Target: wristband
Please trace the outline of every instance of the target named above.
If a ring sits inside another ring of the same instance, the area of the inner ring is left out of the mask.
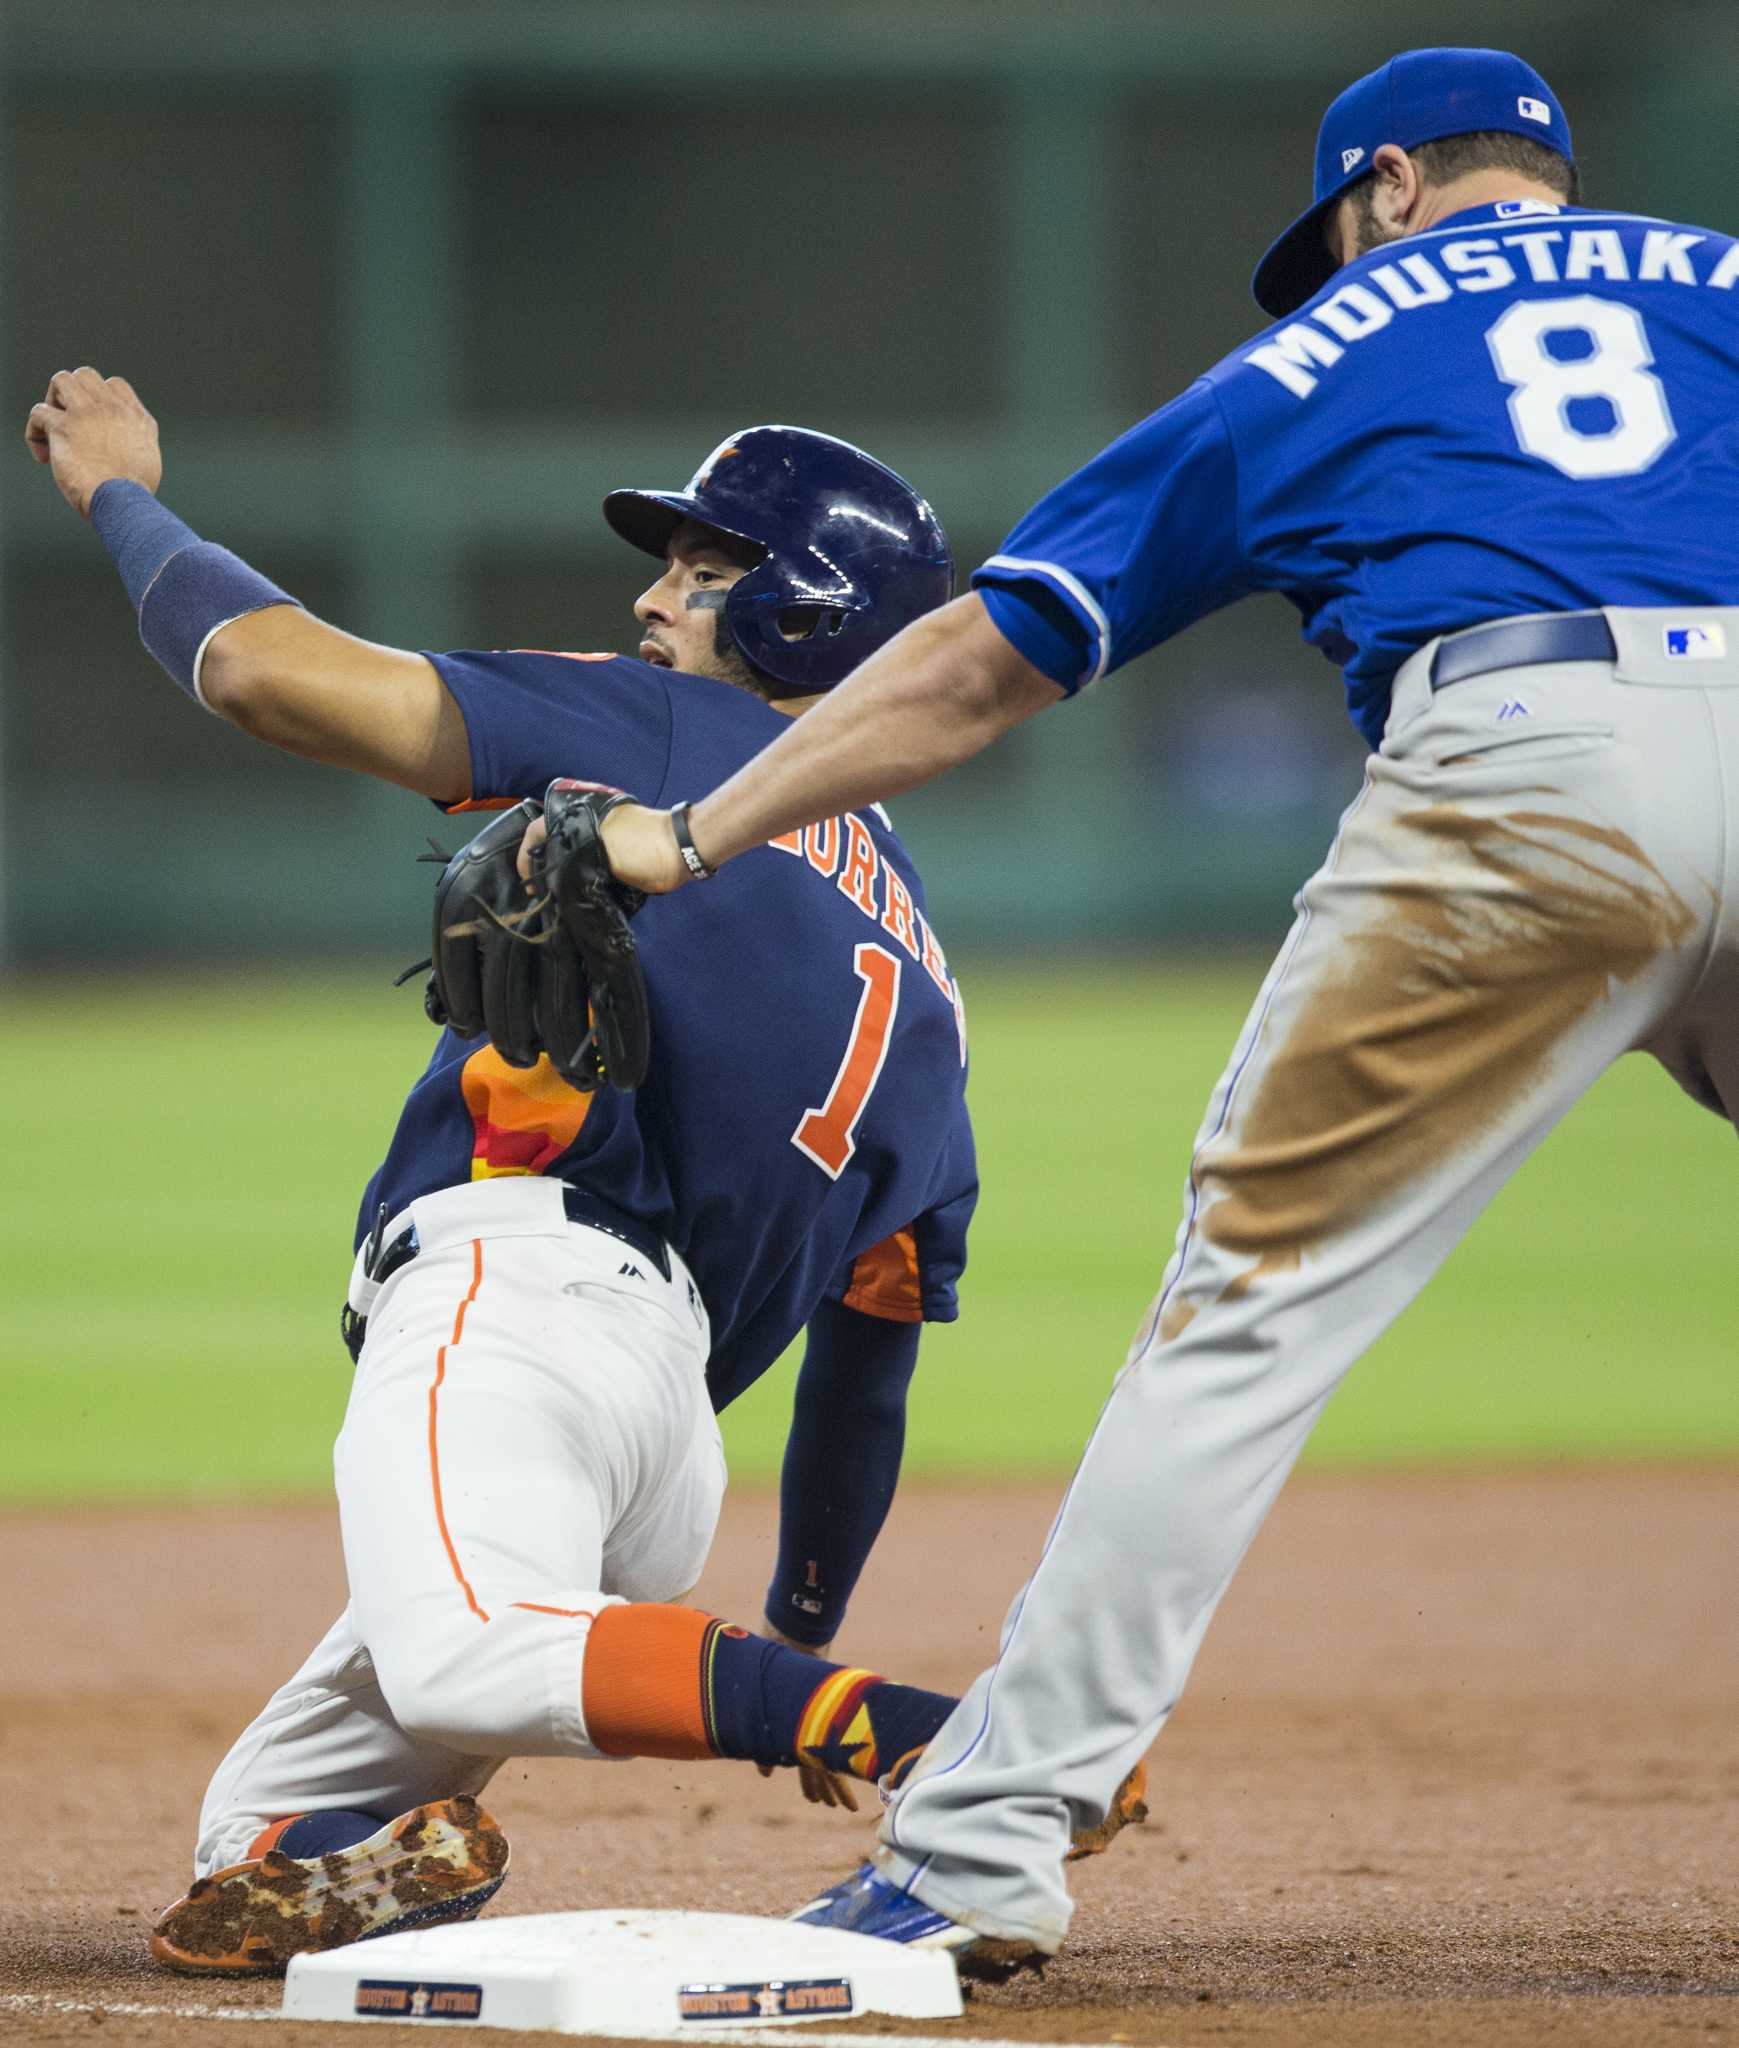
[[[90,520],[114,562],[133,603],[143,645],[181,687],[203,705],[197,678],[206,646],[219,628],[253,611],[298,601],[223,547],[202,539],[138,482],[119,478],[106,480],[91,497]]]
[[[695,846],[689,824],[690,801],[683,801],[671,807],[668,814],[679,851],[690,876],[696,879],[708,879],[716,876],[717,868],[707,865]]]

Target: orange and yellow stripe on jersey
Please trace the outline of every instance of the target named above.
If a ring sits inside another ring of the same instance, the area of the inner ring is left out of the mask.
[[[564,1083],[546,1056],[530,1069],[515,1068],[504,1061],[492,1045],[485,1045],[463,1063],[461,1088],[474,1131],[471,1177],[474,1181],[499,1176],[540,1174],[573,1144],[594,1099]]]

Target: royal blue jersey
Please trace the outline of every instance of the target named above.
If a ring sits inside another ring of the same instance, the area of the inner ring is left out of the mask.
[[[1001,631],[1037,666],[1072,693],[1240,595],[1281,591],[1302,613],[1304,636],[1344,667],[1350,713],[1369,745],[1380,744],[1395,669],[1433,636],[1509,615],[1614,606],[1735,605],[1739,593],[1739,250],[1727,236],[1631,216],[1511,200],[1461,212],[1436,228],[1370,252],[1343,269],[1294,317],[1242,347],[1040,501],[973,579]]]
[[[832,819],[742,856],[708,883],[648,902],[633,925],[648,983],[654,1056],[647,1081],[632,1096],[571,1090],[544,1060],[529,1072],[508,1066],[488,1042],[443,1034],[362,1203],[358,1241],[384,1202],[390,1215],[441,1187],[504,1174],[548,1174],[586,1187],[662,1234],[682,1254],[703,1294],[713,1332],[708,1384],[721,1408],[772,1363],[825,1299],[895,1321],[952,1320],[978,1178],[965,1100],[965,1015],[909,857],[879,809]],[[463,714],[470,740],[473,802],[539,796],[557,774],[614,783],[652,805],[711,790],[788,727],[788,719],[742,689],[620,657],[511,652],[430,656]]]

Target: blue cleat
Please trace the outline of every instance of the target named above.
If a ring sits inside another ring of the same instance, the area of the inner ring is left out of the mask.
[[[1048,1958],[1030,1941],[985,1936],[955,1921],[880,1874],[872,1864],[865,1863],[852,1876],[835,1885],[789,1916],[794,1921],[916,1946],[944,1949],[951,1953],[962,1976],[998,1982],[1025,1968],[1041,1969]]]

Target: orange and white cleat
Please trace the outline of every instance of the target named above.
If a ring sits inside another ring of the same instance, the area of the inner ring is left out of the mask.
[[[1145,1822],[1150,1812],[1146,1801],[1147,1775],[1144,1762],[1138,1762],[1122,1782],[1104,1819],[1097,1827],[1074,1834],[1065,1861],[1070,1862],[1103,1853],[1125,1827]]]
[[[473,1917],[501,1886],[509,1863],[508,1841],[492,1819],[467,1795],[418,1806],[351,1847],[301,1859],[276,1848],[197,1880],[188,1893],[165,1910],[153,1930],[150,1953],[161,1966],[187,1974],[234,1976],[281,1975],[294,1955],[326,1950],[389,1933]]]
[[[1075,1832],[1064,1861],[1071,1862],[1103,1853],[1127,1826],[1144,1823],[1150,1814],[1146,1798],[1148,1783],[1145,1762],[1138,1762],[1121,1782],[1104,1820],[1093,1828]],[[921,1745],[902,1755],[877,1784],[883,1805],[890,1804],[926,1751]]]

